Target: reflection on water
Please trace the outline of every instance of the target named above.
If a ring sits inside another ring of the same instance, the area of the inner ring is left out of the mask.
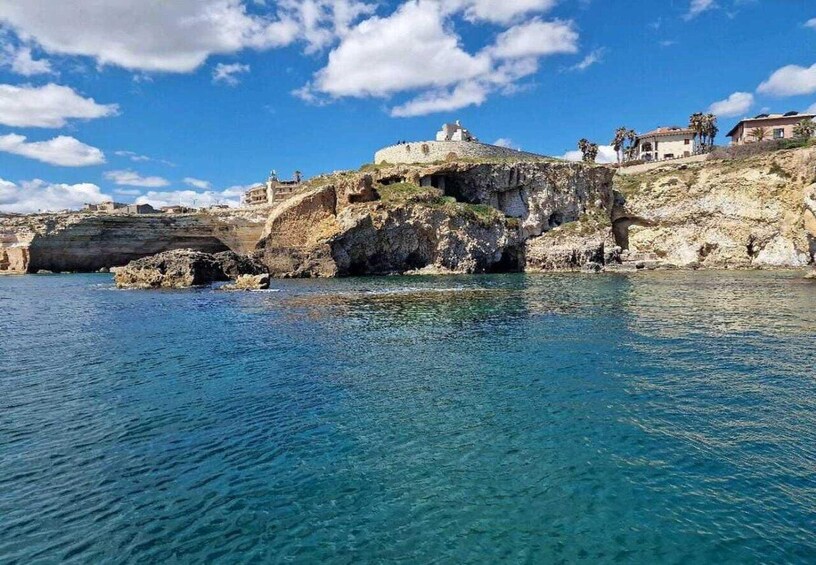
[[[0,544],[0,562],[111,561],[475,562],[813,562],[816,557],[816,382],[816,286],[793,273],[675,273],[611,276],[557,275],[278,281],[274,293],[164,292],[113,291],[107,276],[0,278]]]

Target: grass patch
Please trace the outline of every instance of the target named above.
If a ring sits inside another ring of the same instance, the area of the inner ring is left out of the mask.
[[[387,185],[382,185],[375,187],[382,201],[388,203],[402,203],[432,198],[437,196],[439,191],[430,187],[421,187],[409,182],[404,182]]]

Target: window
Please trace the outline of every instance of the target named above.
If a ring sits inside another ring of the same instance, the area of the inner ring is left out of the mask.
[[[782,139],[785,137],[784,134],[784,128],[775,128],[773,131],[773,138],[776,139]]]
[[[690,144],[690,140],[687,138],[685,139],[684,140],[684,145],[688,145]]]

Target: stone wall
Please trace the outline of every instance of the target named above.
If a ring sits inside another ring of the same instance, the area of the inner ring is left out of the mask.
[[[375,155],[375,164],[387,163],[394,164],[402,164],[429,163],[460,160],[465,159],[495,159],[534,160],[546,158],[540,155],[520,151],[509,148],[475,142],[453,141],[421,141],[395,145],[381,149]]]

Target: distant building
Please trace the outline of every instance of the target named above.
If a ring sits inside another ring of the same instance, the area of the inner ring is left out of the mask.
[[[169,214],[181,214],[194,212],[194,209],[192,208],[180,205],[172,205],[170,206],[161,207],[161,212]]]
[[[155,214],[160,213],[149,204],[132,204],[126,206],[123,211],[128,214]]]
[[[741,120],[727,135],[731,140],[731,145],[742,145],[756,142],[760,140],[785,139],[790,139],[794,137],[794,128],[800,121],[813,119],[816,114],[789,112],[784,114],[761,114],[754,117]],[[755,130],[762,130],[758,138]]]
[[[112,201],[106,201],[101,203],[96,204],[92,204],[86,203],[83,208],[83,211],[98,212],[114,212],[114,211],[126,208],[129,205]]]
[[[638,136],[635,146],[635,158],[646,161],[657,161],[691,156],[697,152],[697,144],[694,133],[691,129],[676,126],[672,127],[661,127]]]
[[[456,122],[452,124],[448,123],[444,124],[441,129],[436,135],[436,141],[471,141],[475,142],[479,140],[473,136],[470,131],[461,126],[459,119]]]
[[[277,174],[273,171],[265,184],[255,186],[246,191],[242,199],[242,203],[247,206],[254,206],[267,204],[281,202],[289,198],[302,184],[302,179],[300,171],[296,171],[294,180],[286,181],[282,181],[277,178]]]

